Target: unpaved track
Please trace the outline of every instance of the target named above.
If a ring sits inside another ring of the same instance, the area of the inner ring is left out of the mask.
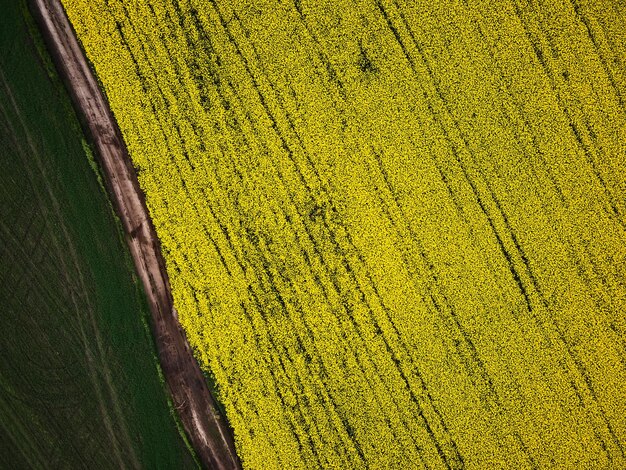
[[[161,364],[167,385],[186,432],[201,462],[208,468],[221,469],[241,468],[227,424],[220,416],[202,373],[193,356],[174,309],[167,275],[158,240],[147,211],[144,198],[115,120],[83,54],[61,4],[56,0],[31,0],[32,9],[61,75],[65,79],[73,100],[83,119],[83,125],[88,129],[103,168],[107,185],[122,223],[134,262],[147,294],[153,319],[152,325]]]

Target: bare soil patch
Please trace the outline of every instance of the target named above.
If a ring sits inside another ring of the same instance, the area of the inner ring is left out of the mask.
[[[161,365],[168,388],[185,430],[201,462],[208,468],[221,469],[233,469],[241,467],[229,428],[219,412],[180,325],[174,308],[167,274],[158,239],[148,213],[144,197],[118,127],[77,40],[60,2],[53,0],[32,0],[31,5],[56,65],[68,88],[75,106],[83,120],[83,125],[90,136],[100,159],[108,189],[123,225],[126,238],[138,274],[144,285],[153,318],[152,326]]]

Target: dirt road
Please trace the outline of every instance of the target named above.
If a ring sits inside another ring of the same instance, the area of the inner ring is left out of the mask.
[[[109,191],[123,225],[126,237],[135,265],[146,291],[153,319],[152,326],[162,368],[168,388],[186,432],[201,462],[208,468],[223,469],[240,468],[232,437],[227,425],[220,415],[180,325],[173,305],[168,278],[157,237],[147,211],[144,198],[115,120],[79,45],[61,4],[55,0],[32,0],[32,9],[60,73],[65,80],[73,101],[91,138],[100,159]]]

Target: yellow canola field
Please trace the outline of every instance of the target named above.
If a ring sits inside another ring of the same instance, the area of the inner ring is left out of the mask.
[[[620,2],[605,0],[339,0],[335,1],[111,0],[63,0],[67,12],[106,92],[138,173],[164,252],[180,319],[201,365],[213,374],[244,465],[247,469],[382,468],[626,468],[626,47],[626,9]]]

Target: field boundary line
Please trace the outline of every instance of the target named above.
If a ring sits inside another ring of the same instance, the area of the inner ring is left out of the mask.
[[[219,411],[206,383],[204,376],[190,348],[174,307],[169,281],[157,236],[146,206],[145,199],[119,129],[111,111],[76,37],[72,27],[59,0],[31,0],[30,5],[58,71],[67,87],[85,130],[90,137],[104,174],[106,185],[124,229],[125,238],[131,253],[135,267],[146,293],[152,317],[152,328],[162,370],[175,409],[201,463],[208,468],[223,470],[241,468],[230,429]]]

